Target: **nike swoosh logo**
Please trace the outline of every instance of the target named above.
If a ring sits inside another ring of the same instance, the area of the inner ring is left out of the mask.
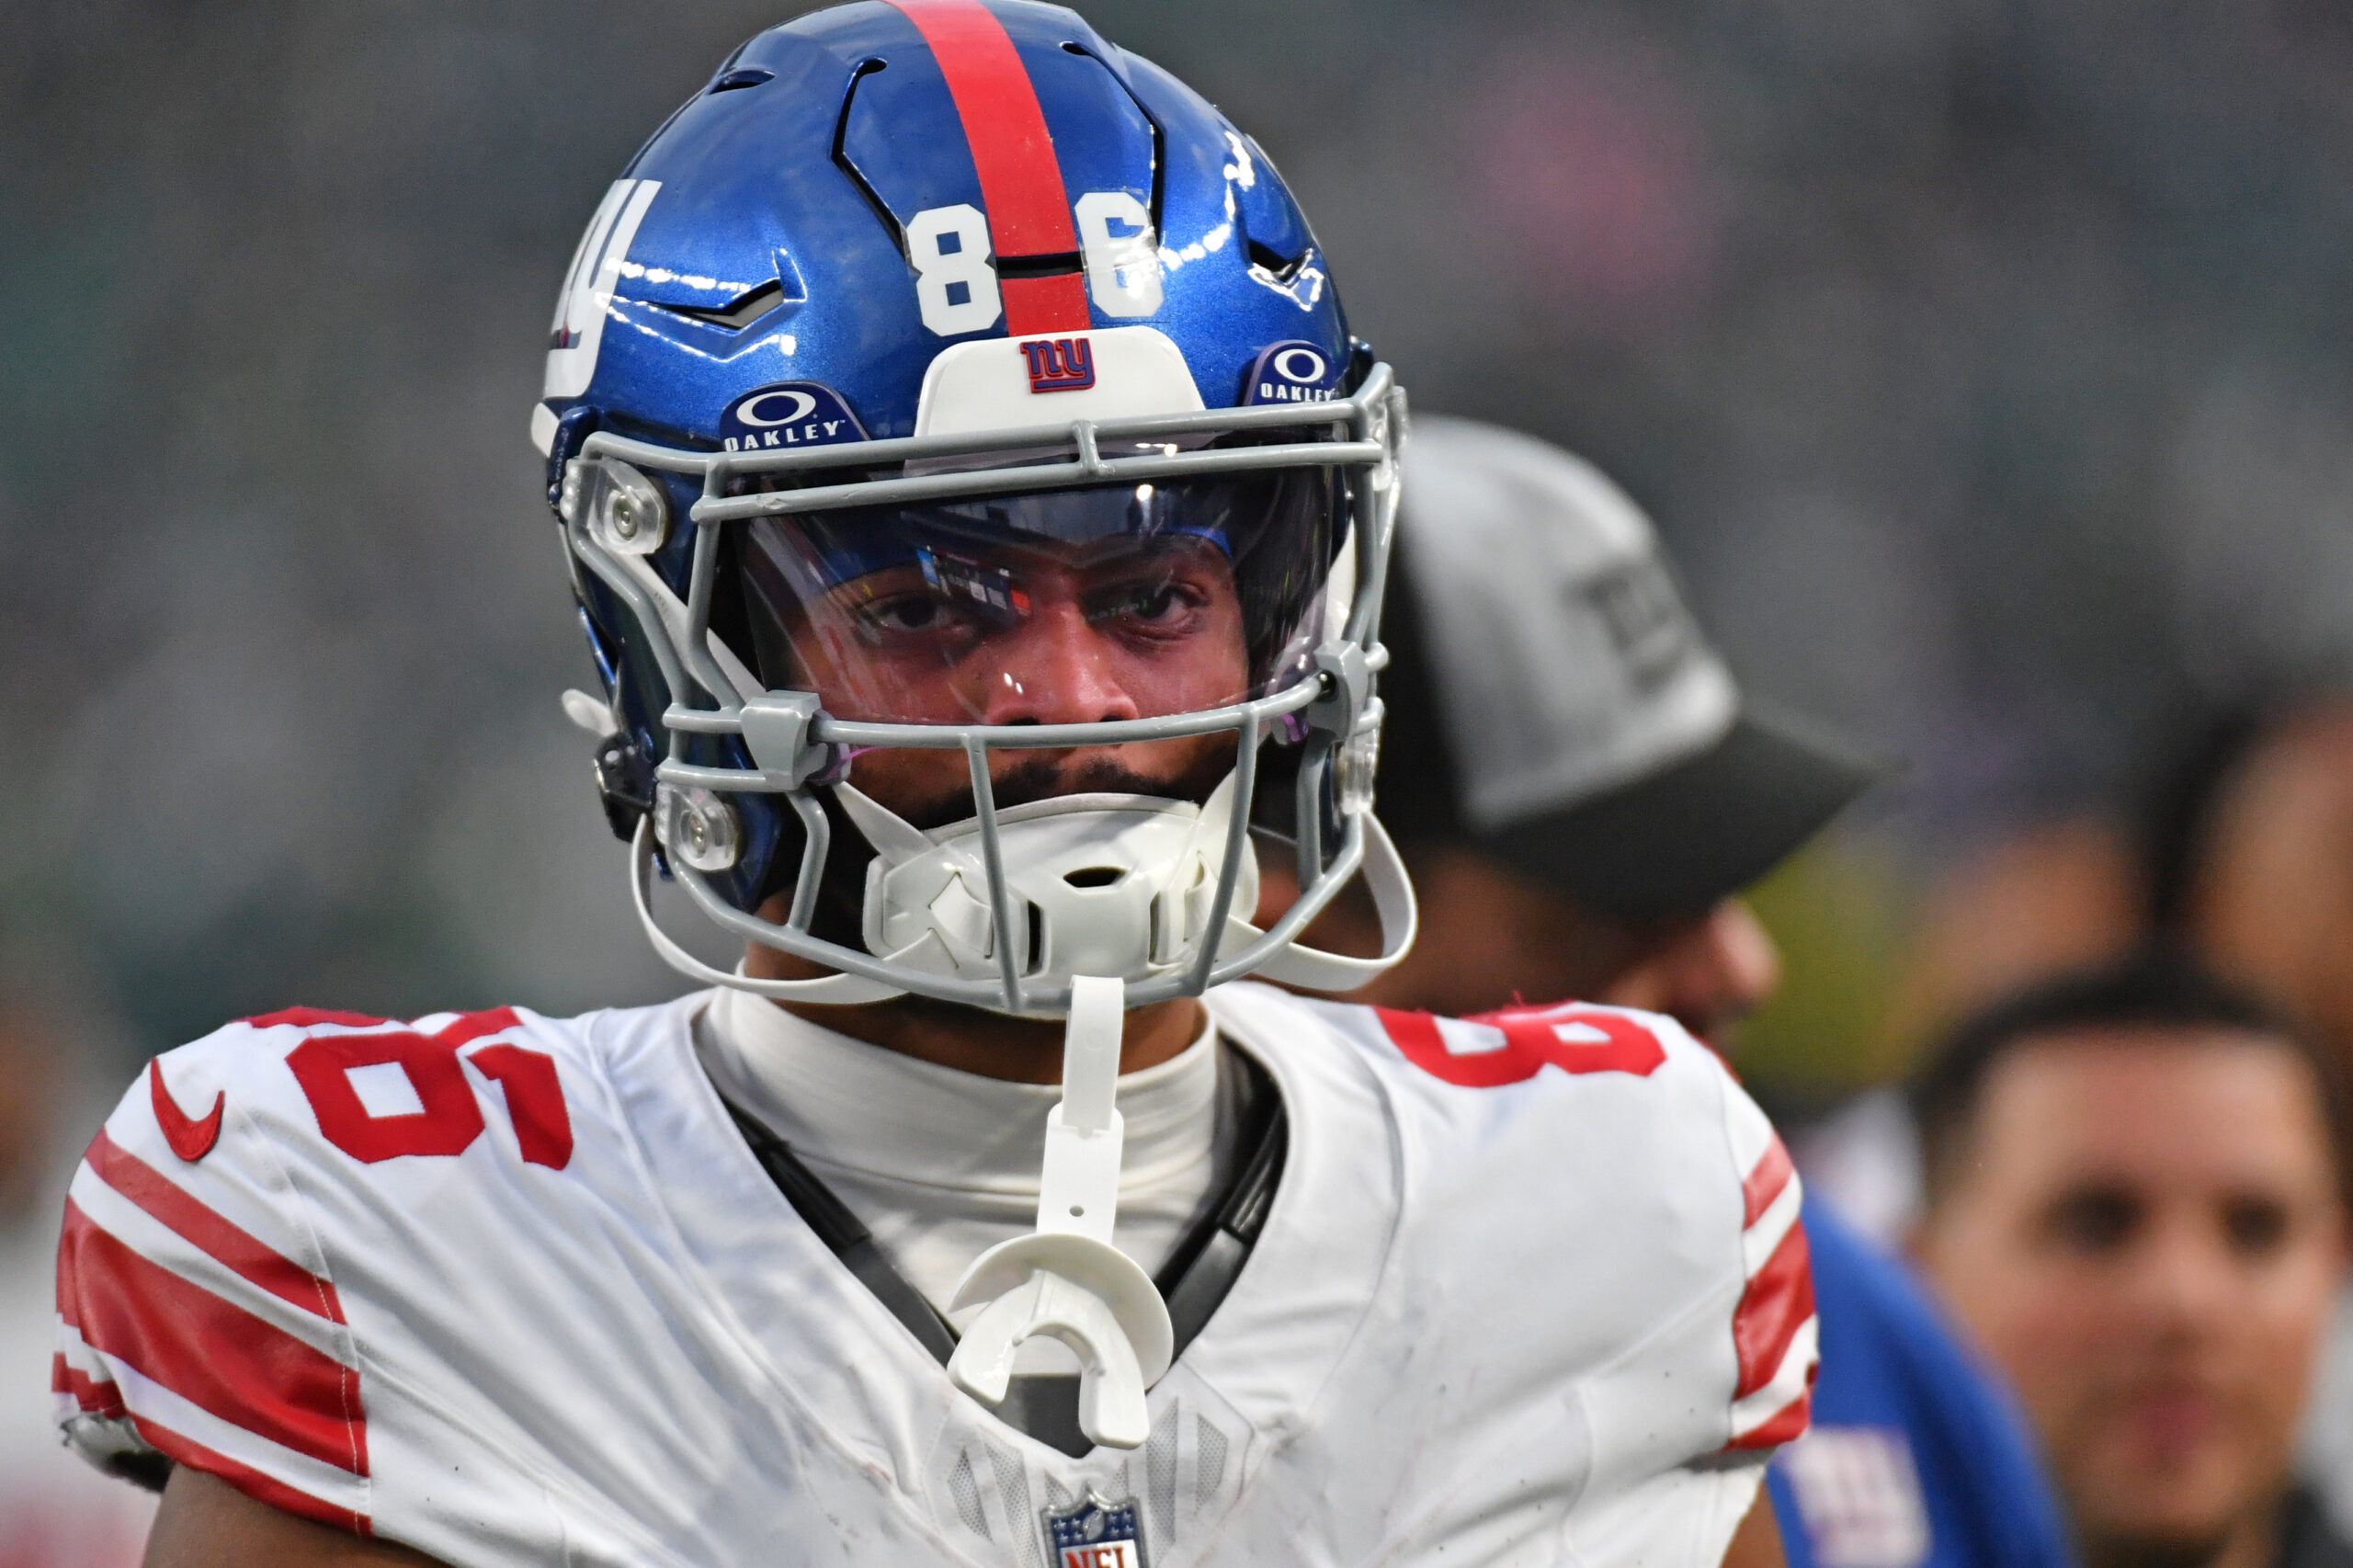
[[[149,1077],[153,1113],[172,1151],[184,1161],[193,1163],[201,1160],[215,1145],[222,1127],[225,1107],[225,1091],[217,1092],[211,1110],[200,1119],[188,1117],[168,1093],[160,1071],[160,1062],[151,1058]]]

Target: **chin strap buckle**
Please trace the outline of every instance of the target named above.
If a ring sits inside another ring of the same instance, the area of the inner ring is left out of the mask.
[[[985,1301],[990,1304],[962,1334],[948,1369],[954,1382],[993,1406],[1005,1400],[1018,1345],[1041,1334],[1059,1339],[1078,1356],[1082,1368],[1078,1425],[1090,1441],[1120,1449],[1140,1447],[1150,1433],[1144,1392],[1166,1372],[1173,1354],[1173,1331],[1165,1304],[1144,1269],[1112,1245],[1124,1128],[1114,1103],[1125,1012],[1123,981],[1083,976],[1074,978],[1063,1053],[1063,1099],[1049,1114],[1036,1231],[993,1246],[969,1267],[949,1304],[951,1312]]]

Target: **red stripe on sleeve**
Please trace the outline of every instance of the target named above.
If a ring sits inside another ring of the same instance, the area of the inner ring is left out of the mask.
[[[368,1474],[364,1420],[356,1372],[290,1335],[147,1259],[94,1223],[69,1198],[60,1266],[73,1275],[79,1329],[87,1345],[221,1418],[271,1441],[355,1474]]]
[[[980,182],[995,255],[1001,259],[1073,255],[1078,247],[1061,169],[1034,86],[1003,24],[978,0],[890,0],[918,29],[940,67],[962,125]],[[1000,284],[1008,334],[1018,336],[1051,331],[1084,330],[1090,325],[1083,278],[1074,271],[1051,278],[1003,279]]]
[[[366,1515],[320,1500],[144,1417],[132,1416],[136,1430],[150,1445],[175,1461],[215,1475],[265,1505],[365,1537],[372,1534],[371,1520]]]
[[[119,1386],[111,1381],[102,1381],[91,1378],[72,1366],[61,1351],[52,1356],[52,1392],[73,1396],[83,1413],[108,1418],[119,1417],[125,1414]]]
[[[1794,1173],[1790,1159],[1779,1137],[1772,1136],[1764,1153],[1744,1184],[1745,1214],[1743,1223],[1744,1229],[1754,1224],[1780,1195]]]
[[[1810,1423],[1810,1389],[1753,1430],[1725,1445],[1728,1449],[1757,1449],[1773,1448],[1793,1440],[1803,1434]]]
[[[1769,1258],[1749,1281],[1735,1312],[1733,1327],[1740,1376],[1734,1397],[1745,1397],[1769,1383],[1796,1334],[1814,1313],[1809,1248],[1802,1224],[1793,1224]]]
[[[102,1128],[85,1156],[95,1174],[113,1189],[246,1280],[301,1309],[338,1324],[345,1322],[334,1285],[295,1264],[207,1206],[151,1166],[114,1144]]]

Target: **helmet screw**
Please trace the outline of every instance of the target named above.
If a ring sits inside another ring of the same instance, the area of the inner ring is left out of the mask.
[[[608,549],[633,555],[644,555],[660,548],[669,518],[663,491],[651,480],[631,466],[614,459],[597,459],[593,469],[597,486],[591,500],[591,531]]]
[[[656,836],[680,863],[699,871],[719,872],[735,866],[744,836],[734,810],[718,796],[701,789],[676,790],[664,784],[657,791],[655,809]]]

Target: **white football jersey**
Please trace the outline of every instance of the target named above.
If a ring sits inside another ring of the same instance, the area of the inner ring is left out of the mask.
[[[1765,1451],[1803,1429],[1815,1342],[1796,1178],[1766,1121],[1711,1054],[1663,1018],[1584,1006],[1516,1010],[1471,1023],[1317,1002],[1245,983],[1207,999],[1224,1038],[1263,1063],[1285,1102],[1289,1153],[1262,1235],[1222,1304],[1149,1396],[1152,1434],[1142,1448],[1069,1457],[1007,1426],[969,1396],[809,1230],[756,1163],[696,1062],[690,1024],[710,995],[557,1021],[515,1009],[395,1023],[301,1010],[241,1022],[158,1059],[97,1138],[73,1184],[60,1260],[59,1416],[78,1449],[101,1462],[193,1464],[277,1506],[475,1565],[975,1564],[975,1568],[1175,1568],[1195,1562],[1715,1564],[1752,1499]]]

